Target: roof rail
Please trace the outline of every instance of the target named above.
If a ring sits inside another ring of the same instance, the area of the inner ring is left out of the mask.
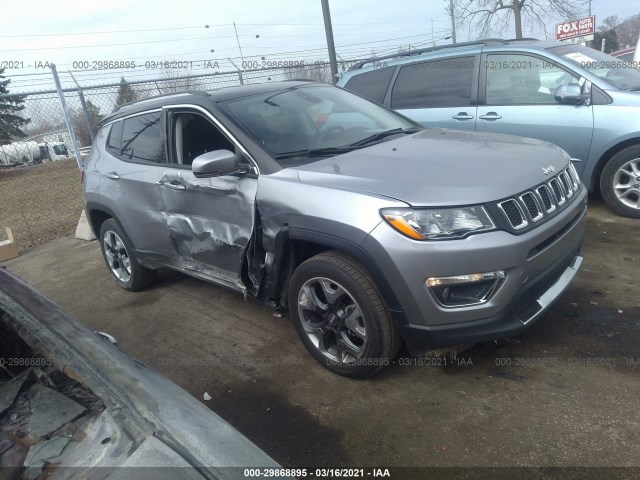
[[[531,37],[525,37],[521,38],[515,38],[507,40],[507,42],[512,43],[510,42],[525,41],[540,41],[539,39]]]
[[[116,108],[112,113],[113,114],[118,112],[123,109],[132,105],[137,105],[147,101],[152,101],[160,98],[181,95],[189,94],[190,95],[209,96],[208,92],[201,90],[185,90],[183,91],[178,91],[165,93],[152,96],[142,99],[132,101],[121,105]]]
[[[358,62],[348,69],[350,71],[360,69],[366,64],[382,60],[417,55],[424,53],[443,49],[482,45],[507,45],[510,40],[506,40],[494,38],[488,38],[490,39],[485,39],[474,41],[443,45],[428,47],[414,50],[410,50],[398,53],[377,57],[372,57],[369,59]],[[529,40],[536,40],[534,39],[526,39]]]

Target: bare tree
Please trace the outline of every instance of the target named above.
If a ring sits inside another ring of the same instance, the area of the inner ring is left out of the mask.
[[[200,88],[200,85],[196,78],[183,78],[192,74],[191,70],[179,70],[168,68],[164,68],[161,72],[161,80],[157,81],[157,86],[161,93],[169,93],[190,90],[196,90]]]
[[[456,17],[460,24],[469,24],[474,25],[482,36],[486,36],[490,34],[503,34],[510,29],[512,24],[515,28],[515,38],[523,38],[523,26],[529,27],[530,31],[543,31],[546,38],[549,22],[556,20],[561,21],[573,19],[577,16],[583,6],[583,2],[579,0],[458,0],[456,7]]]
[[[617,25],[616,30],[621,48],[629,46],[632,47],[636,45],[638,41],[638,37],[640,33],[640,13],[624,19],[621,23]]]
[[[609,16],[603,19],[601,23],[602,24],[598,26],[598,30],[603,31],[612,30],[616,30],[620,24],[620,22],[617,15],[612,15],[614,16]]]

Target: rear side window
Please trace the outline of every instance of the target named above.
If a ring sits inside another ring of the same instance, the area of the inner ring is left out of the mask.
[[[112,124],[107,141],[107,149],[113,154],[119,156],[121,147],[123,121],[119,121]]]
[[[424,62],[403,66],[400,70],[392,92],[392,108],[396,109],[467,106],[471,104],[471,95],[475,64],[475,58],[474,56]]]
[[[161,112],[153,112],[128,118],[122,121],[117,122],[113,125],[107,141],[107,147],[110,152],[122,159],[126,160],[159,163],[165,163],[165,157],[162,132],[161,127]]]
[[[386,67],[373,70],[353,76],[347,82],[343,88],[363,96],[378,103],[382,103],[391,78],[394,71],[395,67]]]

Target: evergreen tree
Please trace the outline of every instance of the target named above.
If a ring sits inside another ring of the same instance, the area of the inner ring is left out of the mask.
[[[123,105],[134,101],[138,99],[137,93],[126,81],[124,77],[121,77],[120,85],[118,89],[118,94],[116,99],[115,104],[114,110]]]
[[[24,96],[13,96],[11,97],[0,97],[0,145],[11,143],[14,139],[27,136],[20,129],[31,121],[16,114],[24,110]],[[4,72],[4,68],[0,68],[0,95],[9,94],[8,86],[11,79],[5,79]]]

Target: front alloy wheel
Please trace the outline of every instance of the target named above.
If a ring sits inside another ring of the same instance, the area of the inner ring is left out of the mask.
[[[626,148],[615,155],[607,162],[602,172],[600,180],[600,188],[603,198],[609,207],[620,215],[632,218],[640,218],[640,145],[635,145]]]
[[[362,357],[365,350],[367,340],[366,329],[362,312],[352,295],[343,287],[331,279],[320,277],[309,279],[300,289],[298,297],[298,314],[308,337],[313,344],[325,357],[334,362],[345,364],[352,364]]]
[[[640,209],[640,157],[627,162],[619,168],[616,172],[613,179],[613,185],[614,191],[619,201],[625,205],[636,209]]]
[[[395,359],[400,347],[399,332],[367,270],[353,259],[339,252],[331,251],[314,256],[298,266],[291,278],[288,296],[291,316],[300,339],[311,355],[325,367],[339,374],[353,378],[368,378]]]

